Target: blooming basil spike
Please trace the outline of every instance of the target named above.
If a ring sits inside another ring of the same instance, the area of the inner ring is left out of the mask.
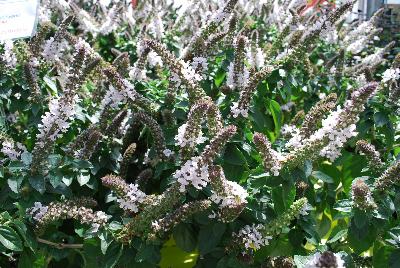
[[[101,227],[105,225],[108,219],[107,215],[101,211],[94,212],[90,207],[96,206],[97,205],[96,201],[90,198],[78,198],[76,199],[61,201],[52,202],[47,206],[42,205],[40,202],[35,202],[35,206],[27,210],[28,213],[33,216],[35,223],[35,232],[38,234],[42,234],[45,230],[48,225],[59,220],[68,219],[74,219],[79,221],[85,224],[89,224],[97,231]]]
[[[358,151],[365,155],[368,161],[368,166],[369,164],[370,169],[376,172],[383,171],[381,170],[385,167],[380,157],[380,155],[373,145],[364,140],[358,140],[356,144]]]
[[[400,175],[399,177],[400,171],[400,161],[396,161],[396,162],[386,169],[380,177],[376,179],[375,184],[374,182],[374,187],[377,192],[384,192],[390,189],[393,185],[397,184],[400,180]]]

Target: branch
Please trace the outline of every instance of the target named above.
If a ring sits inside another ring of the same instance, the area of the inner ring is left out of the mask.
[[[79,249],[83,248],[83,244],[73,244],[55,243],[44,239],[38,238],[37,237],[37,241],[41,243],[46,244],[50,246],[54,247],[58,249],[64,249],[68,248],[75,249]]]

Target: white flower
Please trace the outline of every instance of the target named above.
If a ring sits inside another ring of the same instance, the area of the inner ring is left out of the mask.
[[[226,195],[222,195],[217,192],[213,191],[212,192],[212,196],[211,194],[210,199],[222,209],[222,208],[229,207],[233,207],[239,204],[243,204],[247,202],[246,199],[248,195],[247,191],[241,186],[237,183],[232,181],[226,180],[224,180],[223,184],[225,184],[221,187],[224,187],[227,194]]]
[[[308,215],[310,210],[312,210],[312,206],[307,202],[306,202],[299,212],[299,215],[306,216]]]
[[[324,255],[319,252],[316,252],[310,260],[305,264],[304,268],[326,268],[326,262],[325,260],[322,264],[320,259],[324,258]],[[332,263],[330,267],[341,268],[345,268],[345,264],[344,259],[343,261],[338,253],[334,253],[328,252],[330,253],[325,252],[326,255],[330,254],[334,256],[334,259],[331,258],[330,257],[328,261],[332,261],[335,263]]]
[[[25,146],[20,143],[15,144],[11,141],[7,140],[4,140],[2,145],[2,149],[0,151],[2,153],[6,156],[11,160],[18,160],[18,159],[24,151],[25,153],[26,151],[26,150]]]
[[[148,63],[150,67],[154,67],[158,65],[158,66],[162,67],[163,65],[162,58],[156,52],[152,51],[151,50],[148,54],[147,59],[148,59]]]
[[[206,186],[209,180],[208,167],[207,165],[201,166],[199,165],[200,157],[193,157],[183,165],[180,170],[176,171],[173,175],[177,180],[180,185],[180,192],[184,192],[189,185],[193,185],[197,189],[201,189]]]
[[[195,146],[202,143],[207,140],[206,139],[203,135],[202,131],[200,130],[197,137],[195,137],[192,135],[191,134],[189,139],[186,139],[185,136],[187,126],[187,123],[183,124],[178,128],[178,133],[175,137],[175,143],[177,146],[184,147],[188,146],[192,148],[197,147]]]
[[[59,41],[55,41],[54,37],[52,37],[46,41],[43,45],[43,47],[42,56],[48,61],[52,63],[57,63],[61,62],[61,58],[63,57],[63,53],[66,49],[68,47],[68,43],[64,40]]]
[[[107,214],[102,211],[97,211],[95,214],[96,218],[102,221],[107,221],[108,219],[108,218]]]
[[[283,69],[279,69],[278,71],[280,76],[282,77],[286,77],[286,71]]]
[[[13,51],[14,44],[13,44],[12,40],[7,40],[3,41],[4,48],[4,52],[2,56],[2,60],[5,62],[6,66],[10,68],[14,68],[15,67],[17,63],[17,59],[16,56]]]
[[[320,100],[321,98],[321,100],[325,98],[326,97],[326,93],[319,93],[318,96]]]
[[[248,61],[250,65],[258,68],[262,68],[264,66],[265,62],[265,56],[261,48],[257,47],[255,49],[253,48],[248,49],[246,53],[246,56]]]
[[[49,111],[42,115],[42,121],[39,125],[39,133],[37,136],[38,140],[37,144],[41,149],[45,145],[44,141],[48,138],[49,140],[54,141],[58,138],[62,136],[62,133],[66,133],[70,125],[69,120],[75,113],[74,106],[77,97],[75,96],[71,101],[67,101],[59,102],[63,99],[55,98],[51,99],[49,103]]]
[[[291,109],[295,104],[296,103],[289,101],[291,102],[289,102],[285,104],[280,107],[282,111],[290,111]]]
[[[34,207],[27,209],[27,213],[33,216],[33,219],[36,221],[40,221],[41,219],[45,214],[48,210],[48,206],[43,206],[42,203],[38,202],[35,202],[34,205]]]
[[[117,201],[122,209],[131,211],[137,213],[139,209],[139,204],[143,203],[146,197],[146,194],[139,189],[137,184],[129,184],[129,188],[130,188],[127,194],[122,198],[118,198]]]
[[[167,157],[169,157],[173,155],[174,153],[169,149],[165,149],[164,151],[163,149],[163,154]]]
[[[172,82],[176,84],[174,85],[178,88],[181,84],[181,80],[177,74],[173,72],[171,72],[171,75],[169,79]]]
[[[193,69],[196,70],[198,68],[200,68],[202,70],[207,70],[208,66],[207,58],[203,57],[194,57],[191,64]]]
[[[163,38],[165,30],[164,29],[164,25],[161,12],[157,12],[152,21],[148,27],[148,28],[150,32],[155,38],[159,40]]]
[[[129,77],[133,80],[144,80],[146,77],[146,70],[144,69],[137,68],[135,64],[131,69],[129,72]]]
[[[182,66],[181,70],[182,74],[185,78],[186,80],[191,81],[200,81],[202,80],[202,76],[197,73],[196,72],[188,63],[182,60],[178,61],[180,62]]]
[[[287,136],[293,136],[299,133],[299,129],[294,125],[290,125],[286,124],[282,126],[281,130],[281,134]]]
[[[383,83],[387,83],[387,82],[392,80],[396,80],[400,78],[400,68],[395,68],[397,69],[389,69],[385,70],[385,71],[382,76],[382,81]]]
[[[21,93],[17,92],[19,93],[15,93],[14,96],[15,98],[19,100],[21,96]]]
[[[247,225],[243,228],[236,234],[235,232],[233,235],[235,237],[239,237],[244,245],[246,249],[254,250],[258,250],[259,249],[263,246],[265,246],[269,244],[269,240],[273,239],[272,238],[271,236],[266,236],[264,237],[261,232],[264,230],[264,226],[260,224],[256,225],[254,224],[251,226]]]
[[[102,24],[98,30],[101,34],[106,35],[110,33],[116,29],[117,27],[116,18],[118,14],[118,10],[117,5],[114,5],[109,11],[106,16],[105,22]]]
[[[231,62],[229,66],[228,67],[227,79],[226,84],[232,89],[234,89],[238,87],[242,87],[246,86],[247,83],[249,78],[249,71],[245,66],[243,72],[244,73],[235,73],[234,66],[234,62]],[[237,82],[235,82],[235,77],[236,75]]]
[[[233,102],[232,105],[231,109],[231,113],[234,118],[236,118],[240,115],[244,117],[248,117],[248,110],[246,109],[242,109],[238,108],[238,104],[237,102]]]
[[[161,229],[161,226],[160,226],[158,221],[157,220],[153,220],[155,221],[152,221],[152,229],[155,231],[157,231]]]

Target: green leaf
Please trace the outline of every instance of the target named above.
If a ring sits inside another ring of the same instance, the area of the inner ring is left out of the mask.
[[[31,164],[32,160],[32,154],[29,152],[26,151],[22,153],[21,156],[21,161],[25,164],[23,165],[29,166]]]
[[[372,263],[374,268],[386,268],[388,267],[388,263],[389,257],[390,257],[393,250],[386,246],[381,242],[380,241],[376,241],[374,244],[373,249]]]
[[[388,261],[389,265],[390,268],[400,268],[400,261],[399,263],[400,257],[400,249],[396,249],[398,250],[393,251],[390,256]]]
[[[8,185],[13,192],[15,193],[19,193],[19,189],[22,184],[23,180],[23,177],[13,177],[7,180]]]
[[[294,261],[297,268],[301,268],[305,267],[305,266],[310,259],[311,261],[312,256],[311,255],[309,256],[305,256],[295,255],[294,257]]]
[[[21,171],[26,168],[25,164],[23,162],[19,161],[12,161],[8,166],[9,171],[12,173]]]
[[[324,173],[320,171],[313,171],[311,175],[317,179],[319,179],[327,183],[332,183],[334,182],[333,178]]]
[[[318,220],[317,225],[317,231],[320,237],[324,237],[329,231],[331,227],[331,221],[329,217],[324,213],[323,214],[321,220]]]
[[[221,70],[218,70],[215,76],[214,81],[215,84],[218,88],[221,85],[226,75],[226,73],[223,69],[219,69]]]
[[[0,243],[2,244],[7,248],[13,251],[21,251],[23,250],[23,246],[21,238],[15,230],[8,226],[0,226]]]
[[[138,262],[147,262],[155,264],[159,263],[161,257],[160,252],[158,247],[154,245],[147,245],[144,243],[142,244],[141,244],[139,248],[136,256],[135,259]]]
[[[194,229],[190,226],[192,225],[182,223],[175,227],[173,231],[173,237],[175,241],[177,246],[187,252],[189,252],[193,251],[196,247],[196,242],[197,242]]]
[[[350,226],[348,230],[348,241],[350,245],[357,254],[358,254],[370,248],[376,238],[376,229],[373,225],[369,224],[370,223],[366,224],[361,228],[357,228],[356,223],[355,225],[354,220],[352,220]]]
[[[106,253],[104,257],[104,263],[103,267],[106,268],[110,268],[115,267],[118,262],[118,261],[121,256],[123,249],[123,247],[121,243],[116,242],[112,242],[109,246]]]
[[[243,167],[247,167],[247,164],[246,159],[242,152],[236,146],[232,144],[228,144],[225,151],[224,158],[223,158],[226,163],[234,165],[238,165]]]
[[[44,75],[43,80],[48,87],[50,90],[51,88],[52,93],[56,93],[57,91],[57,86],[55,81],[51,78],[47,76],[45,76]]]
[[[345,199],[339,201],[335,204],[334,209],[342,212],[349,213],[352,211],[352,201]]]
[[[368,217],[366,213],[365,212],[358,209],[353,209],[354,214],[353,219],[354,217],[354,222],[356,226],[356,227],[360,229],[364,227],[365,223],[366,225],[368,221]]]
[[[339,240],[346,235],[347,235],[347,229],[343,230],[341,230],[336,233],[332,238],[327,241],[327,243],[333,243]]]
[[[218,244],[219,243],[222,236],[226,229],[226,224],[216,222],[206,226],[203,226],[200,230],[199,234],[198,241],[199,250],[201,254],[206,254],[214,250],[214,249]]]
[[[32,187],[40,193],[43,194],[45,191],[45,180],[43,176],[34,176],[29,178],[29,182]]]
[[[275,133],[277,137],[279,135],[282,123],[282,114],[281,109],[279,103],[274,100],[270,100],[269,105],[269,109],[272,115],[275,127]]]

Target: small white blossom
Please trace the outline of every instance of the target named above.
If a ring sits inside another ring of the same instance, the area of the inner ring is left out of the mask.
[[[148,27],[148,28],[150,32],[156,39],[161,40],[164,36],[165,29],[164,28],[164,24],[162,18],[162,14],[161,12],[157,12],[152,21]]]
[[[283,69],[279,69],[278,71],[280,76],[282,77],[286,77],[286,71]]]
[[[323,268],[327,267],[325,265],[321,263],[321,259],[322,255],[320,252],[318,252],[313,255],[313,257],[305,264],[304,268]],[[336,253],[331,253],[334,255],[336,264],[331,264],[333,265],[329,267],[345,268],[345,264],[344,260],[341,259],[340,255]]]
[[[184,192],[189,185],[193,185],[197,189],[201,189],[206,186],[209,181],[208,165],[201,166],[199,165],[200,157],[193,157],[183,165],[180,170],[176,171],[173,175],[177,180],[180,185],[180,192]]]
[[[45,214],[48,210],[48,206],[43,206],[42,203],[38,202],[35,202],[34,205],[34,207],[27,209],[27,213],[31,215],[35,221],[39,221]]]
[[[257,250],[261,248],[263,246],[265,246],[269,244],[269,240],[273,239],[272,238],[271,236],[265,236],[265,238],[261,232],[266,228],[263,225],[259,224],[258,225],[254,224],[251,226],[247,225],[243,228],[237,233],[233,234],[234,237],[239,237],[239,238],[242,242],[247,250]]]
[[[306,216],[308,215],[310,210],[312,210],[312,206],[307,202],[306,202],[299,212],[299,215]]]
[[[175,137],[175,143],[177,146],[184,147],[188,146],[193,148],[197,145],[202,143],[207,140],[206,139],[203,135],[202,131],[200,130],[197,137],[195,137],[192,135],[191,134],[189,139],[186,139],[185,136],[187,126],[187,123],[183,124],[178,128],[178,133]]]
[[[164,151],[163,149],[163,154],[167,157],[169,157],[173,155],[174,153],[169,149],[165,149]]]
[[[6,40],[3,42],[4,48],[4,52],[2,56],[2,60],[5,62],[6,66],[10,68],[14,68],[15,67],[17,63],[17,59],[15,54],[13,51],[14,44],[13,44],[12,40]]]
[[[400,68],[395,68],[397,69],[389,69],[385,70],[385,71],[382,76],[382,82],[385,83],[386,83],[392,80],[396,80],[400,78]]]
[[[231,113],[234,118],[236,118],[240,115],[246,118],[247,116],[248,118],[248,110],[246,109],[242,109],[238,108],[238,104],[237,102],[233,102],[232,105],[231,109]]]
[[[161,56],[159,56],[156,52],[152,51],[151,50],[148,54],[147,58],[149,66],[152,68],[153,67],[158,66],[162,67],[163,66],[163,62]]]
[[[214,191],[212,191],[212,196],[211,194],[210,199],[222,209],[222,208],[235,206],[239,204],[243,204],[247,202],[246,199],[248,195],[247,191],[241,186],[237,183],[232,181],[226,180],[224,182],[223,188],[224,187],[227,194],[228,195],[221,195]]]
[[[143,203],[146,197],[146,194],[139,189],[137,184],[129,184],[129,190],[127,194],[122,198],[118,198],[117,201],[122,209],[131,211],[136,213],[139,209],[139,204]]]
[[[6,156],[11,160],[18,160],[18,159],[24,151],[25,153],[26,151],[26,147],[20,143],[16,143],[15,145],[12,141],[5,140],[2,144],[2,148],[0,151],[2,153]]]
[[[290,101],[291,102],[289,102],[285,104],[280,107],[282,111],[289,111],[291,110],[294,105],[295,107],[295,103]]]
[[[144,69],[136,68],[138,67],[134,66],[130,69],[129,73],[129,77],[133,80],[144,80],[146,77],[146,70]]]

